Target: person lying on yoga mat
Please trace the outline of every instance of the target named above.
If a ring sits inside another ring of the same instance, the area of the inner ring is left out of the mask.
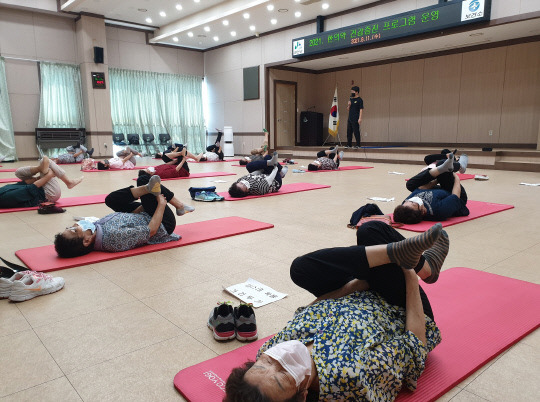
[[[115,252],[130,250],[148,244],[158,244],[178,240],[182,237],[173,232],[176,226],[176,220],[174,214],[167,203],[176,208],[176,215],[181,216],[188,212],[195,211],[193,207],[185,205],[177,199],[171,191],[161,184],[159,176],[140,175],[137,181],[137,187],[132,186],[114,191],[106,197],[105,204],[115,212],[93,222],[82,220],[55,236],[54,246],[59,257],[68,258],[80,256],[87,254],[94,250],[98,251]]]
[[[260,348],[255,362],[248,362],[233,370],[227,381],[225,402],[259,400],[286,401],[322,400],[393,401],[404,385],[410,390],[416,389],[416,383],[423,371],[428,352],[441,342],[441,334],[434,321],[429,301],[420,287],[417,274],[435,281],[448,249],[448,238],[440,223],[420,235],[405,240],[384,223],[373,221],[371,226],[361,227],[364,232],[357,238],[361,245],[320,250],[295,259],[291,266],[291,279],[318,297],[313,303],[297,310],[292,320]],[[424,272],[426,263],[421,261],[423,251],[429,268]]]
[[[451,217],[458,216],[469,216],[469,211],[466,206],[467,200],[467,194],[460,182],[459,176],[454,171],[454,156],[451,152],[445,160],[439,160],[436,167],[423,170],[406,182],[406,187],[411,193],[404,201],[403,203],[395,208],[393,217],[395,222],[407,224],[416,224],[423,220],[436,221],[443,221]]]
[[[58,164],[62,164],[79,163],[85,158],[85,154],[88,154],[89,157],[91,157],[94,151],[93,147],[90,151],[84,146],[78,143],[74,146],[70,146],[66,147],[66,153],[58,155],[56,158],[51,158],[51,162],[52,161]]]
[[[46,201],[55,202],[59,200],[61,196],[61,189],[57,178],[64,182],[69,189],[73,188],[81,182],[84,178],[71,179],[67,176],[64,170],[46,156],[45,155],[38,165],[17,168],[14,175],[22,181],[0,187],[0,208],[9,208],[34,207]],[[64,212],[59,210],[57,212]]]
[[[443,149],[440,154],[434,154],[426,155],[424,159],[425,164],[429,166],[429,165],[436,164],[440,161],[444,161],[448,158],[451,153],[454,155],[455,160],[453,164],[454,168],[453,172],[458,172],[462,174],[465,173],[468,163],[468,154],[463,154],[460,156],[456,156],[457,150],[456,148],[453,152],[447,149]]]
[[[265,138],[263,143],[260,148],[258,148],[251,150],[251,157],[244,157],[240,159],[239,164],[242,165],[246,165],[250,162],[255,161],[262,160],[268,155],[269,143],[269,133],[264,127],[263,130]]]
[[[189,177],[190,173],[189,164],[188,166],[187,157],[191,157],[200,160],[200,158],[196,157],[187,151],[187,150],[184,146],[181,151],[167,154],[168,155],[174,156],[176,163],[167,163],[162,165],[154,166],[148,168],[144,170],[145,173],[151,175],[156,175],[163,179],[186,177]]]
[[[307,165],[309,171],[323,170],[335,170],[339,169],[340,160],[343,158],[343,151],[338,153],[338,146],[336,146],[327,150],[322,150],[317,153],[317,160]]]
[[[278,155],[275,151],[272,157],[268,155],[264,157],[264,160],[252,161],[245,166],[249,174],[242,177],[232,184],[228,190],[231,197],[240,198],[252,195],[264,195],[269,193],[278,192],[282,185],[282,180],[286,175],[288,168],[280,165],[278,161]]]
[[[224,154],[222,151],[221,144],[220,144],[223,133],[221,130],[217,129],[218,133],[217,139],[213,145],[209,145],[206,149],[207,152],[202,154],[200,161],[222,161],[224,158]]]
[[[124,149],[117,152],[116,157],[106,160],[97,163],[97,170],[120,169],[134,169],[136,165],[136,160],[135,156],[143,157],[143,155],[137,151],[133,149],[128,146]]]
[[[196,156],[189,152],[185,146],[181,144],[175,144],[176,147],[173,149],[170,148],[163,153],[161,158],[165,164],[177,165],[186,158],[191,158],[199,162],[202,155],[202,153]]]

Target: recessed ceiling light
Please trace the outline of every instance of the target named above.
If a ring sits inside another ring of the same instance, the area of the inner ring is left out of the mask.
[[[199,3],[201,1],[199,0],[194,0],[195,3]]]
[[[295,17],[299,18],[301,16],[301,12],[297,11],[295,13]]]
[[[277,23],[277,19],[271,19],[270,23],[271,21],[271,24],[275,25]]]
[[[189,32],[186,34],[190,37],[193,37],[194,36],[193,32],[189,31],[191,32]]]
[[[283,13],[288,12],[288,9],[282,8],[277,10],[279,11],[277,12]]]
[[[160,11],[159,15],[162,17],[166,17],[166,13],[164,11]]]
[[[227,20],[223,20],[222,22],[224,26],[228,26],[229,25],[229,21]]]
[[[152,23],[152,19],[149,17],[148,17],[144,20],[148,23]]]
[[[248,28],[252,31],[255,31],[256,27],[253,25],[252,25]]]
[[[323,3],[322,5],[322,9],[326,10],[327,9],[329,8],[329,4],[327,3]]]
[[[246,13],[243,14],[243,18],[245,19],[249,19],[250,18],[250,14],[246,12]]]
[[[176,7],[176,9],[180,11],[180,10],[184,9],[183,8],[181,4],[177,4]]]
[[[178,37],[174,36],[176,37],[173,37],[173,41],[176,42],[180,41],[179,40]]]
[[[138,11],[141,12],[147,12],[147,9],[143,8],[138,8]]]
[[[232,31],[230,32],[231,36],[235,37],[237,35],[236,31]]]
[[[295,0],[296,3],[297,1],[297,3],[301,1],[302,0]]]
[[[268,11],[273,11],[274,9],[274,5],[270,4],[267,6]]]
[[[217,36],[215,36],[213,37],[214,41],[218,41],[219,39],[219,37]]]
[[[204,31],[209,32],[210,31],[210,27],[209,26],[205,26],[204,29]]]

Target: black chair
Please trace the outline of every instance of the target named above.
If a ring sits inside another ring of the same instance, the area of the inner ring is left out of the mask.
[[[163,134],[159,134],[159,141],[161,145],[167,145],[170,143],[171,139],[170,135],[167,133]]]
[[[126,145],[125,141],[125,137],[123,133],[119,133],[117,134],[113,134],[113,143],[118,146],[124,146]]]
[[[153,134],[143,134],[143,141],[145,144],[149,144],[153,142],[154,140],[155,139]]]
[[[139,134],[127,134],[127,138],[129,145],[139,145],[140,143],[140,139]]]

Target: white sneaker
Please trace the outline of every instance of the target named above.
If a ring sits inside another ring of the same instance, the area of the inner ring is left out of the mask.
[[[26,275],[20,280],[14,281],[11,290],[9,297],[10,301],[22,301],[29,300],[35,297],[52,293],[57,291],[63,288],[65,284],[63,277],[53,277],[46,274],[33,272],[32,274]]]
[[[0,278],[0,299],[8,298],[10,295],[12,287],[14,281],[22,279],[24,276],[30,273],[33,273],[33,271],[20,271],[22,272],[17,272],[12,276],[9,278]]]

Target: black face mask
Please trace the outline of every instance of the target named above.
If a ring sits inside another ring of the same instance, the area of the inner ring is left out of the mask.
[[[355,97],[355,93],[351,93],[351,97]]]

